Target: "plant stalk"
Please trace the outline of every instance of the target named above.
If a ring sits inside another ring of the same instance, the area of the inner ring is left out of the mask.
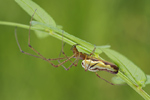
[[[117,75],[123,79],[125,82],[126,80],[126,83],[138,93],[146,100],[150,100],[150,96],[140,87],[136,85],[130,80],[122,73],[119,71]],[[17,23],[11,22],[0,21],[0,25],[1,25],[15,26],[16,28],[16,26],[19,27],[27,29],[29,29],[29,25],[25,25]],[[69,35],[66,39],[64,36],[63,40],[68,43],[70,44],[74,44],[77,42],[74,42],[71,38],[70,40]],[[59,39],[62,39],[62,35],[54,33],[55,34],[51,33],[53,34],[50,33],[50,35],[51,35]],[[39,28],[35,27],[31,27],[32,30],[43,30],[43,28],[39,29],[41,28],[37,27]],[[79,40],[79,38],[73,37],[73,39]],[[80,42],[81,40],[84,44],[85,41],[80,39]],[[86,49],[88,49],[87,47]]]
[[[121,78],[132,88],[138,93],[146,100],[150,100],[150,96],[142,89],[143,88],[134,84],[133,83],[133,82],[126,77],[123,73],[119,71],[117,75]]]

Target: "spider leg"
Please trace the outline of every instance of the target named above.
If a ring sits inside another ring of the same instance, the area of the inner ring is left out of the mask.
[[[103,78],[98,75],[99,74],[95,72],[95,73],[98,77],[102,79],[108,83],[112,85],[116,85],[112,83]]]
[[[51,62],[51,60],[55,60],[66,59],[66,57],[62,58],[48,59],[46,58],[33,48],[30,43],[31,40],[30,37],[31,23],[34,15],[36,11],[36,9],[31,18],[29,29],[28,43],[28,45],[38,56],[25,52],[22,50],[20,45],[18,41],[16,29],[15,30],[15,35],[16,41],[21,52],[28,55],[38,58],[40,58],[50,63],[52,66],[56,67],[60,66],[75,56],[73,55],[66,60],[57,65],[56,65]]]
[[[61,56],[61,53],[72,63],[71,66],[70,68],[69,66],[69,69],[64,66],[63,64],[61,65],[65,70],[69,70],[73,65],[76,66],[78,65],[73,63],[75,62],[73,62],[69,59],[67,58],[69,57],[65,54],[64,49],[65,43],[63,43],[63,34],[64,30],[62,33],[62,48],[60,52],[59,57]],[[61,63],[59,59],[58,61],[60,63]]]
[[[57,60],[66,59],[66,57],[60,58],[48,59],[41,57],[41,54],[39,52],[38,54],[39,56],[28,53],[23,51],[24,50],[22,50],[17,37],[17,30],[16,32],[17,28],[16,26],[15,31],[15,36],[17,44],[20,50],[20,52],[21,52],[28,55],[38,58],[42,59],[51,63],[50,61],[53,60]],[[55,66],[53,63],[52,66],[53,64],[55,68],[57,65]],[[36,52],[37,52],[37,51],[36,50]],[[39,55],[39,54],[40,54],[40,55]]]
[[[94,46],[94,48],[92,52],[91,51],[90,56],[93,55],[96,49],[96,46]]]
[[[78,56],[74,61],[67,69],[68,71],[73,65],[76,66],[77,66],[79,59],[80,55],[78,55]]]

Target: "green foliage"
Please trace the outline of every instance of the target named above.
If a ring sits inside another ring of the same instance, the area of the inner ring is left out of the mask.
[[[118,76],[116,76],[112,78],[112,82],[115,84],[125,84],[126,82]]]
[[[125,84],[125,81],[118,76],[116,76],[112,78],[112,82],[115,84]],[[147,81],[146,79],[145,85],[150,84],[150,75],[146,75],[147,77]]]
[[[88,53],[92,52],[92,51],[95,46],[92,44],[76,37],[72,35],[71,35],[60,28],[58,27],[52,17],[48,14],[39,6],[37,4],[30,0],[15,0],[31,17],[32,15],[37,8],[37,11],[35,12],[34,19],[37,21],[33,21],[31,22],[33,27],[32,28],[36,33],[38,37],[42,38],[46,37],[50,35],[61,40],[62,40],[62,34],[63,36],[63,41],[71,45],[78,44],[79,44],[78,49],[82,52]],[[113,82],[117,84],[122,84],[125,82],[130,85],[133,89],[146,99],[148,100],[150,98],[149,95],[144,92],[143,93],[142,87],[146,86],[144,85],[146,84],[150,84],[150,75],[147,75],[147,78],[144,72],[132,62],[126,58],[126,57],[119,53],[113,50],[109,49],[107,49],[111,47],[107,45],[105,46],[96,46],[95,56],[96,55],[97,57],[100,53],[104,52],[115,64],[117,64],[120,70],[119,69],[118,77],[113,78]],[[18,24],[11,24],[13,26],[17,25],[19,27],[26,28],[29,26],[25,26]],[[2,23],[1,21],[1,24],[5,24],[7,23]],[[10,23],[8,23],[9,26]]]
[[[147,75],[147,80],[145,84],[150,84],[150,75]]]
[[[136,85],[143,86],[144,88],[146,80],[146,76],[144,72],[132,62],[125,57],[119,53],[113,50],[109,49],[102,49],[105,54],[111,59],[112,59],[113,62],[119,66],[121,72],[124,72],[122,73],[131,80],[132,80],[132,82],[136,84]]]
[[[40,22],[50,25],[56,27],[56,24],[52,17],[46,12],[38,5],[31,0],[14,0],[21,6],[19,7],[23,8],[31,17],[37,8],[36,14],[35,12],[34,19],[35,19]]]

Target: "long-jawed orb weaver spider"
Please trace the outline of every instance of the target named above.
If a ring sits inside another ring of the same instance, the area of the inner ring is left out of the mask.
[[[33,48],[30,43],[30,37],[31,23],[34,15],[36,11],[36,9],[31,18],[29,29],[28,41],[28,45],[38,56],[25,52],[22,50],[20,45],[18,41],[16,29],[15,30],[15,37],[19,48],[22,53],[38,58],[40,58],[48,62],[54,67],[56,67],[63,66],[65,70],[69,70],[72,66],[77,66],[79,59],[84,61],[82,61],[82,66],[85,70],[85,71],[89,70],[90,71],[95,72],[98,77],[111,84],[111,85],[115,85],[114,84],[106,80],[99,76],[96,72],[99,71],[104,71],[102,70],[109,72],[113,74],[117,74],[119,69],[117,66],[109,62],[107,62],[103,60],[101,60],[95,57],[93,57],[96,47],[93,50],[91,54],[88,54],[80,52],[78,50],[76,47],[78,44],[73,45],[71,49],[73,51],[73,55],[69,57],[67,56],[63,50],[63,33],[62,36],[62,49],[60,55],[61,53],[66,57],[61,58],[49,59],[46,58]],[[63,64],[68,61],[69,61],[73,64],[71,64],[67,69]],[[60,63],[58,65],[52,64],[54,63],[50,62],[54,60],[56,60]],[[71,59],[71,58],[76,58],[72,63]],[[62,62],[59,61],[63,59],[67,59]]]

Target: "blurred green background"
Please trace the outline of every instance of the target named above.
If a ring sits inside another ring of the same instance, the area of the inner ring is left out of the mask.
[[[14,33],[14,27],[0,25],[0,93],[0,100],[142,100],[143,98],[127,85],[117,86],[113,86],[98,78],[94,73],[90,72],[85,72],[81,65],[81,61],[79,62],[77,67],[72,67],[69,71],[65,71],[62,67],[56,68],[53,67],[48,63],[40,59],[29,56],[21,53],[19,50],[15,40]],[[123,54],[141,68],[146,74],[150,74],[150,68],[149,64],[150,55],[149,57],[150,45],[150,0],[32,0],[38,4],[53,17],[57,24],[62,25],[64,30],[73,35],[89,42],[96,45],[111,45],[113,49]],[[25,12],[12,0],[0,0],[0,21],[8,21],[26,24],[28,25],[31,17]],[[31,34],[31,43],[33,47],[46,57],[51,58],[57,58],[61,49],[61,41],[49,36],[49,37],[42,39],[37,38],[35,34]],[[35,54],[27,47],[28,35],[28,30],[18,28],[17,32],[19,41],[23,50]],[[110,80],[114,75],[107,72],[100,72],[101,77]],[[65,47],[65,51],[67,55],[72,55],[72,52],[70,50],[71,46],[67,45]],[[150,95],[150,84],[143,89],[148,93]],[[68,62],[65,66],[69,66]]]

